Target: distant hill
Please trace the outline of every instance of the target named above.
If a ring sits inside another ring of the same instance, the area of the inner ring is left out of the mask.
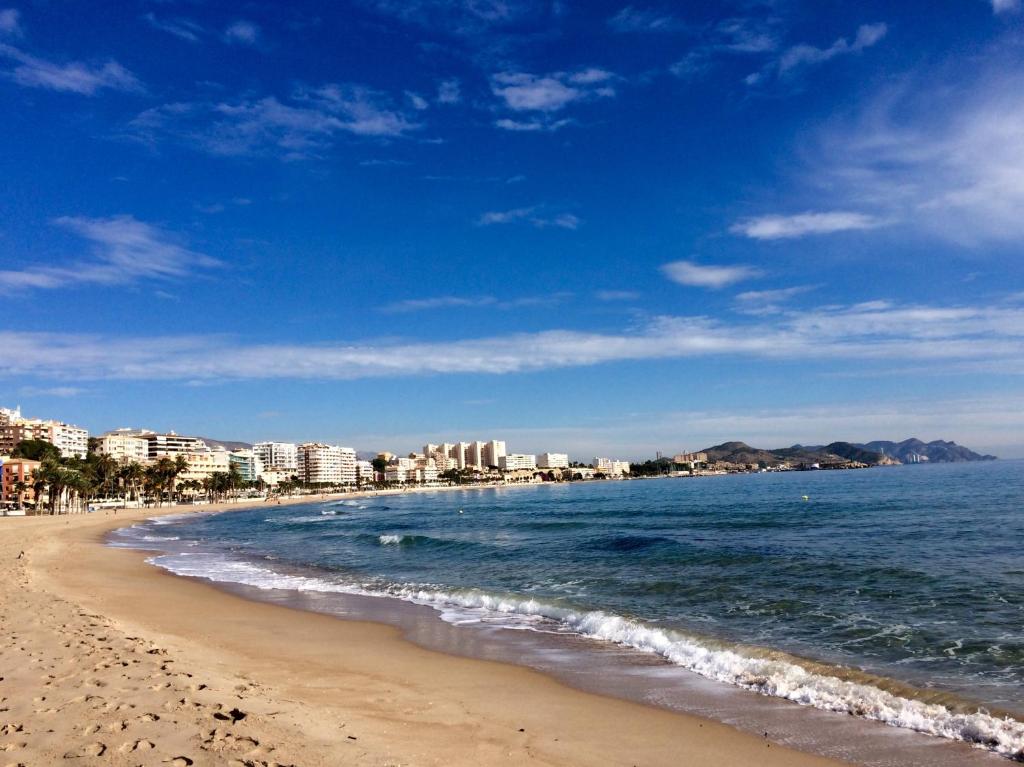
[[[912,455],[926,456],[929,462],[940,463],[997,460],[996,456],[979,454],[952,441],[935,440],[927,443],[915,438],[911,438],[901,442],[883,441],[873,441],[860,446],[870,450],[883,453],[904,463],[912,461]]]
[[[708,455],[709,462],[725,462],[737,464],[753,464],[776,465],[782,463],[794,464],[832,463],[843,460],[871,465],[914,462],[913,456],[925,456],[928,462],[936,463],[995,460],[995,456],[978,454],[953,442],[938,440],[928,443],[915,439],[909,439],[899,443],[888,441],[875,441],[863,444],[839,441],[824,445],[794,445],[788,448],[768,449],[755,448],[743,442],[732,441],[706,448],[702,451]]]
[[[239,441],[230,441],[218,440],[206,437],[196,437],[202,440],[210,447],[221,447],[228,451],[233,451],[252,448],[252,444]]]

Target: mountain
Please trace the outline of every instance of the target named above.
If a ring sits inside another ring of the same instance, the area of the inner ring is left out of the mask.
[[[743,442],[733,441],[707,448],[703,450],[708,456],[709,462],[724,462],[738,464],[755,464],[777,465],[781,463],[797,464],[802,463],[813,463],[836,458],[821,452],[804,448],[798,445],[792,447],[775,450],[767,450],[752,447]]]
[[[204,437],[196,437],[202,440],[210,447],[222,447],[228,451],[234,451],[244,449],[250,449],[253,444],[239,441],[228,441],[220,440]]]
[[[927,443],[915,438],[911,438],[901,442],[883,441],[874,441],[859,446],[869,450],[879,452],[905,463],[914,462],[913,455],[928,457],[928,461],[935,463],[997,460],[996,456],[979,454],[952,441],[935,440]]]

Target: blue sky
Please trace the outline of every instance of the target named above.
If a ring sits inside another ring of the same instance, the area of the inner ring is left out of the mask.
[[[368,0],[290,4],[141,1],[0,4],[0,253],[0,402],[101,430],[128,425],[238,439],[324,439],[367,449],[411,449],[428,440],[507,438],[510,449],[644,457],[739,438],[764,447],[847,439],[949,438],[1005,456],[1024,456],[1024,9],[1015,0],[959,0],[950,3],[806,2],[635,3],[520,0]]]

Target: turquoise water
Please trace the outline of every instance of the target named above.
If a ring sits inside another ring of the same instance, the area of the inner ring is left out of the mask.
[[[268,507],[138,527],[127,535],[162,541],[167,553],[156,562],[176,572],[251,585],[387,595],[435,606],[448,620],[485,620],[518,628],[581,634],[655,654],[707,677],[821,708],[854,713],[923,731],[978,742],[1012,757],[1024,744],[1024,655],[1024,462],[896,467],[844,472],[814,472],[592,483],[365,498],[289,507]]]

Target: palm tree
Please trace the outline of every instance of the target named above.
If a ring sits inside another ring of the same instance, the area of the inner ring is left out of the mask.
[[[14,483],[13,488],[17,497],[18,509],[23,511],[24,507],[24,496],[28,489],[29,485],[23,480],[19,480]]]

